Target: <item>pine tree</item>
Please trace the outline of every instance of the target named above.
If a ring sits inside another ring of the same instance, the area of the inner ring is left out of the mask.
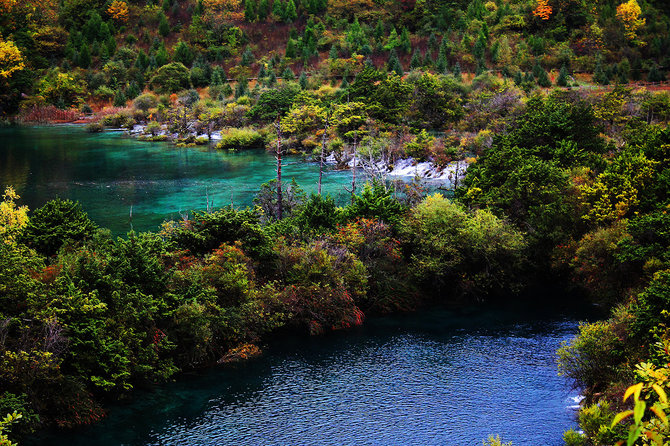
[[[379,19],[377,23],[373,33],[374,37],[377,42],[381,42],[383,39],[385,33],[384,29],[384,25],[381,19]]]
[[[245,95],[248,91],[248,81],[246,78],[242,77],[242,78],[238,79],[237,85],[235,91],[235,97],[236,99],[240,97]]]
[[[539,77],[538,75],[537,80],[538,85],[544,88],[550,88],[552,84],[547,73],[543,68],[539,73]]]
[[[431,33],[429,37],[428,46],[428,47],[431,51],[435,51],[437,46],[437,38],[435,34],[433,33]]]
[[[135,66],[142,72],[143,72],[148,68],[149,64],[149,59],[146,53],[141,49],[140,50],[136,59]]]
[[[126,105],[126,100],[127,102],[126,96],[123,91],[122,89],[118,89],[115,94],[113,100],[113,105],[116,107],[122,107]]]
[[[296,56],[296,49],[295,42],[293,39],[289,38],[287,44],[285,53],[285,57],[288,58],[295,58]]]
[[[411,44],[409,32],[407,28],[403,28],[400,38],[400,48],[408,55],[411,51]]]
[[[266,84],[268,87],[272,87],[273,86],[277,83],[277,79],[276,75],[274,71],[271,71],[268,77]]]
[[[297,18],[297,15],[296,6],[293,0],[288,0],[284,12],[284,16],[283,18],[285,22],[290,23],[294,22]]]
[[[396,52],[392,50],[387,64],[387,68],[388,72],[393,72],[400,76],[403,76],[403,69]]]
[[[295,75],[291,68],[287,66],[285,70],[282,73],[282,78],[285,80],[293,80],[295,79]]]
[[[268,0],[260,0],[260,2],[258,8],[258,17],[259,21],[265,21],[270,11],[269,4]]]
[[[244,66],[249,66],[253,63],[254,59],[253,53],[251,51],[249,47],[247,47],[243,53],[242,55],[240,64]]]
[[[164,65],[168,63],[169,57],[167,51],[163,42],[161,42],[155,55],[155,59],[157,67],[159,68]]]
[[[166,37],[170,32],[170,27],[167,18],[163,12],[160,13],[158,29],[160,35],[164,37]]]
[[[608,85],[610,81],[607,75],[602,66],[602,58],[598,56],[595,69],[593,75],[593,81],[601,85]]]
[[[568,71],[566,65],[563,65],[560,70],[559,75],[556,81],[557,86],[565,87],[569,86],[569,78]]]
[[[210,84],[212,86],[218,86],[223,85],[226,78],[225,72],[223,68],[219,66],[215,66],[212,71],[212,74]]]
[[[303,71],[300,76],[299,79],[299,83],[300,87],[304,90],[307,89],[308,83],[308,79],[304,71]]]
[[[264,78],[268,75],[267,74],[265,67],[265,64],[261,64],[257,77],[260,79]]]
[[[654,63],[651,67],[648,73],[647,80],[649,82],[661,82],[665,81],[665,75],[659,70],[658,65]]]
[[[523,75],[521,71],[517,71],[514,76],[514,82],[517,86],[521,86],[521,85],[523,82]]]
[[[440,55],[437,60],[436,67],[437,72],[441,74],[445,74],[447,72],[448,66],[447,60],[445,56],[444,55]]]
[[[273,2],[272,13],[275,17],[276,20],[282,19],[284,16],[284,10],[285,8],[281,0],[274,0]]]
[[[195,57],[191,49],[187,43],[181,40],[177,44],[175,48],[174,55],[174,62],[180,62],[186,66],[186,67],[190,67]]]
[[[256,6],[253,0],[246,0],[245,3],[245,11],[244,9],[245,16],[245,20],[248,22],[252,22],[256,21],[257,17]]]
[[[338,58],[338,54],[337,47],[334,45],[332,45],[330,50],[329,53],[329,59],[333,60]]]
[[[416,69],[420,67],[421,67],[422,63],[421,55],[419,49],[417,48],[414,53],[411,59],[410,64],[410,69]]]
[[[460,79],[461,78],[462,70],[459,62],[456,62],[453,69],[453,74],[456,78]]]
[[[81,47],[79,54],[78,65],[82,68],[86,69],[90,67],[91,63],[91,57],[88,44],[84,43]]]
[[[113,57],[116,52],[117,47],[115,38],[111,35],[106,42],[106,46],[108,57]]]

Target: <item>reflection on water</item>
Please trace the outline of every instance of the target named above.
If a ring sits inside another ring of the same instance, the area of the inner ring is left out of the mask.
[[[261,445],[272,444],[329,445],[352,444],[480,445],[489,434],[495,433],[517,445],[560,445],[563,431],[575,426],[574,400],[578,393],[557,375],[555,351],[562,341],[574,335],[577,325],[573,317],[497,311],[461,313],[440,310],[423,313],[369,320],[363,328],[322,337],[282,339],[273,344],[262,358],[238,365],[222,367],[194,376],[184,376],[175,383],[136,395],[134,401],[112,408],[109,418],[100,425],[43,440],[52,445]]]
[[[79,200],[94,221],[118,234],[123,234],[130,229],[129,217],[132,205],[134,230],[156,230],[165,218],[178,218],[181,211],[206,208],[207,197],[216,206],[234,205],[243,207],[251,205],[253,197],[261,185],[275,177],[275,159],[263,150],[246,151],[239,153],[222,152],[205,148],[177,148],[165,143],[139,142],[118,132],[87,134],[82,126],[50,126],[25,128],[0,128],[0,189],[12,184],[22,197],[22,201],[32,209],[42,206],[47,200],[57,197]],[[293,177],[308,193],[317,191],[318,165],[289,157],[284,167],[284,177],[288,182]],[[350,173],[330,171],[324,178],[324,190],[342,199],[346,193],[343,186],[350,182]]]

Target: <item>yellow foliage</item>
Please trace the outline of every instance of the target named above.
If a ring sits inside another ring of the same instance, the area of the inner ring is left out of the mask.
[[[6,41],[0,40],[0,77],[5,79],[11,77],[13,73],[24,69],[25,65],[23,57],[20,51],[12,41]]]
[[[11,11],[16,4],[16,0],[0,0],[0,12],[5,13],[7,13]]]
[[[18,231],[28,223],[28,210],[27,206],[17,206],[15,202],[20,198],[12,187],[7,187],[4,193],[2,202],[0,202],[0,238],[4,239],[5,243],[12,243],[14,240]]]
[[[203,0],[203,4],[207,21],[211,21],[212,20],[216,22],[222,20],[233,20],[243,17],[242,4],[242,0]]]
[[[632,40],[636,39],[638,29],[645,25],[646,21],[644,18],[640,18],[641,13],[641,9],[636,0],[628,0],[627,2],[620,4],[617,8],[616,16],[623,24],[625,31],[624,33],[627,39]]]
[[[118,0],[114,0],[111,4],[107,10],[107,12],[113,19],[118,21],[125,22],[128,20],[128,15],[129,13],[127,3],[123,1]]]
[[[552,7],[548,4],[548,0],[537,0],[537,8],[533,11],[533,15],[543,20],[548,20],[550,17],[553,11]]]

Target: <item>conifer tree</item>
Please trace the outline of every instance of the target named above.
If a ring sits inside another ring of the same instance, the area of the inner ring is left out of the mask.
[[[330,50],[329,53],[329,59],[333,60],[338,58],[338,54],[337,47],[334,45],[332,45]]]
[[[287,66],[283,72],[282,73],[282,78],[285,80],[293,80],[295,79],[295,75],[291,68]]]
[[[272,13],[275,17],[276,20],[283,19],[284,15],[284,10],[285,8],[281,0],[274,0],[273,2]]]
[[[88,44],[84,43],[81,47],[79,54],[78,65],[82,68],[86,69],[90,67],[91,63],[91,57]]]
[[[409,32],[407,28],[403,28],[400,38],[400,46],[401,50],[407,54],[411,53],[411,43],[410,39]]]
[[[417,48],[414,53],[411,59],[410,64],[410,69],[415,69],[419,68],[422,64],[422,61],[419,49]]]
[[[245,3],[245,11],[244,9],[245,16],[245,20],[248,22],[252,22],[256,21],[257,17],[256,6],[253,0],[246,0]]]
[[[284,12],[283,20],[288,23],[290,23],[294,22],[297,18],[297,13],[296,6],[293,0],[288,0]]]
[[[304,71],[303,71],[300,76],[299,79],[299,83],[300,87],[304,90],[307,89],[308,83],[308,79]]]
[[[568,71],[566,65],[563,65],[560,70],[559,75],[556,81],[557,86],[566,87],[569,85]]]
[[[268,0],[260,0],[260,2],[258,8],[258,17],[259,21],[265,21],[270,12],[269,4]]]
[[[387,71],[396,73],[399,76],[403,76],[403,70],[397,54],[394,49],[392,50],[387,64]]]
[[[160,13],[158,29],[160,35],[164,37],[166,37],[170,32],[170,27],[167,18],[163,12],[161,11]]]

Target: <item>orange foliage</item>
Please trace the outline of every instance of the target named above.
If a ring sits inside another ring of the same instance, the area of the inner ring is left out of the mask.
[[[107,13],[115,20],[122,22],[127,22],[128,18],[129,11],[126,2],[118,0],[114,0],[111,4],[107,10]]]
[[[638,29],[643,26],[646,22],[645,18],[640,18],[641,13],[641,9],[636,0],[630,0],[621,4],[617,8],[616,16],[622,23],[625,30],[624,34],[628,40],[633,40],[636,38]]]
[[[543,20],[548,20],[550,17],[553,11],[552,7],[548,4],[548,0],[537,0],[538,5],[537,5],[536,9],[531,13],[535,16]]]

